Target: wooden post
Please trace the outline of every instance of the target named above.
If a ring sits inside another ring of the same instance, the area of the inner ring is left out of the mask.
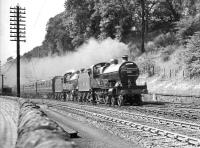
[[[11,20],[10,18],[10,30],[11,28],[10,33],[11,33],[10,37],[15,38],[10,41],[16,41],[17,43],[17,97],[20,97],[20,41],[24,41],[25,43],[25,40],[21,40],[21,38],[25,38],[25,24],[22,24],[22,22],[26,22],[22,19],[26,17],[22,16],[24,13],[25,15],[25,8],[21,8],[18,4],[16,7],[12,8],[10,8],[10,13],[15,15],[10,16]],[[24,28],[21,27],[24,26]],[[24,30],[24,32],[21,31]]]

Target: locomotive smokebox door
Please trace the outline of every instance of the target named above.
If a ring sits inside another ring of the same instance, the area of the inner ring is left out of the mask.
[[[135,63],[131,62],[127,62],[123,63],[120,67],[119,72],[119,76],[121,80],[122,86],[128,88],[130,88],[136,86],[136,81],[139,75],[139,69]]]

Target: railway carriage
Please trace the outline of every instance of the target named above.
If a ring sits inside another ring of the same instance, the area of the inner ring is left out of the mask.
[[[31,83],[27,83],[23,85],[21,85],[20,92],[21,90],[21,95],[25,97],[35,97],[37,94],[37,83],[35,82],[29,82]]]
[[[37,96],[42,96],[40,97],[47,98],[61,100],[63,99],[63,76],[56,76],[51,79],[47,80],[37,81],[37,86],[36,88]]]
[[[51,98],[53,95],[53,89],[52,85],[53,83],[52,79],[48,80],[45,80],[37,81],[36,86],[37,84],[37,90],[36,88],[37,94],[37,96],[39,96],[43,98]]]

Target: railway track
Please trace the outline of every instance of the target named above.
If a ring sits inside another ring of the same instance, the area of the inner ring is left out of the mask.
[[[150,115],[153,115],[158,117],[162,117],[164,116],[171,119],[178,119],[190,122],[191,121],[197,123],[195,124],[199,124],[200,122],[200,109],[196,108],[198,107],[192,108],[189,107],[192,105],[185,105],[181,106],[180,104],[176,105],[178,104],[157,105],[153,105],[135,106],[123,106],[119,107],[117,106],[113,107],[109,107],[106,105],[98,104],[98,106],[109,108],[116,108],[120,110],[124,110],[126,111],[142,113]],[[75,102],[80,105],[84,103],[79,103]],[[89,104],[88,104],[86,105],[93,106]]]
[[[199,118],[200,120],[200,110],[194,109],[177,108],[169,107],[164,108],[150,107],[133,107],[133,106],[128,108],[129,110],[133,110],[139,112],[151,115],[162,116],[166,116],[172,118],[176,118],[177,120],[177,118],[189,121],[194,121],[192,122],[200,123]]]
[[[196,108],[189,108],[189,106],[185,107],[187,106],[176,105],[169,104],[165,105],[155,105],[147,106],[149,105],[141,106],[125,106],[117,107],[119,106],[111,107],[112,108],[116,108],[120,110],[124,110],[134,112],[142,113],[150,115],[159,116],[157,117],[162,117],[164,116],[173,119],[177,119],[177,118],[181,120],[192,121],[198,124],[200,123],[200,109]],[[109,108],[107,107],[109,106],[105,105],[99,104],[98,106]],[[79,103],[77,104],[81,104],[83,103]],[[90,104],[87,105],[91,106]]]
[[[72,103],[68,103],[68,105],[58,104],[52,105],[52,103],[47,104],[52,108],[56,108],[58,110],[64,110],[78,114],[99,118],[103,120],[106,120],[115,124],[125,126],[128,128],[132,128],[140,130],[143,132],[147,132],[154,135],[165,137],[172,140],[179,141],[182,143],[195,146],[200,146],[200,126],[197,124],[168,119],[140,114],[132,113],[125,111],[121,111],[117,109],[109,108],[98,107],[85,105],[76,104]]]

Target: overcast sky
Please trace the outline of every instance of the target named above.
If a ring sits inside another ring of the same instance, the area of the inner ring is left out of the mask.
[[[64,11],[64,4],[65,0],[0,0],[0,60],[4,62],[5,62],[7,58],[11,56],[16,57],[16,42],[10,41],[10,20],[10,15],[9,10],[10,12],[10,7],[15,7],[18,3],[23,9],[25,6],[26,10],[26,42],[21,42],[21,55],[37,46],[41,45],[44,39],[46,31],[45,32],[46,26],[46,25],[49,19],[59,13]]]

